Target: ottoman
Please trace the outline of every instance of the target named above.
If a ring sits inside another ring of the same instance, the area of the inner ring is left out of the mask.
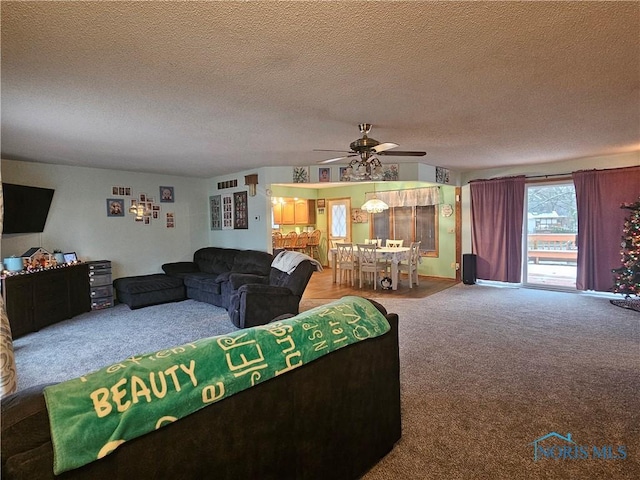
[[[182,279],[162,274],[151,274],[151,275],[117,278],[113,283],[114,288],[119,301],[128,305],[131,309],[135,309],[153,305],[177,301],[186,300],[185,289]]]

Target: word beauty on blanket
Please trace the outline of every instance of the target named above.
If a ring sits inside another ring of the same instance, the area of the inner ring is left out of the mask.
[[[54,473],[58,474],[81,466],[108,455],[121,444],[186,416],[208,405],[262,382],[295,369],[341,347],[386,333],[390,328],[386,318],[368,301],[359,297],[344,297],[339,300],[302,313],[293,318],[220,336],[202,339],[172,349],[136,356],[82,377],[44,388],[45,398],[49,414],[54,454]]]

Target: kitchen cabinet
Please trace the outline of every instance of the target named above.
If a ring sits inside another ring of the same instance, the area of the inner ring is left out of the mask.
[[[284,203],[278,203],[273,205],[273,211],[274,223],[280,225],[314,225],[316,220],[315,204],[315,200],[305,200],[301,199],[297,200],[289,199],[285,199]]]

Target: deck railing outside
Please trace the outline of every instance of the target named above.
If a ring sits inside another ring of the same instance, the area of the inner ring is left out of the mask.
[[[536,264],[542,261],[561,261],[574,263],[577,262],[577,255],[576,234],[528,234],[528,259]]]

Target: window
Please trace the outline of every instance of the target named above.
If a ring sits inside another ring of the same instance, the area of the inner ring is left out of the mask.
[[[386,211],[372,215],[371,238],[394,239],[402,239],[407,247],[412,241],[420,241],[421,255],[438,257],[438,227],[437,204],[427,206],[403,207],[393,207]]]

